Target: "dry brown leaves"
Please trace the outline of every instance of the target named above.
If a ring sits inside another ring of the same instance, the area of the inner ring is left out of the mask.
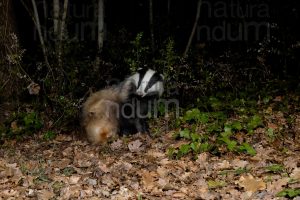
[[[71,199],[184,199],[275,199],[278,192],[285,188],[298,188],[300,181],[300,158],[299,153],[288,150],[281,152],[262,142],[254,145],[257,152],[256,156],[252,157],[236,155],[223,155],[218,157],[207,153],[200,153],[195,160],[188,156],[184,157],[180,160],[170,160],[166,154],[167,148],[172,145],[178,145],[177,141],[170,139],[169,134],[150,139],[144,135],[136,135],[125,138],[120,138],[107,145],[101,146],[93,146],[86,142],[67,135],[59,135],[55,140],[46,142],[30,140],[25,142],[8,145],[0,149],[0,199],[56,199],[60,200]],[[284,171],[277,173],[267,171],[265,167],[273,164],[280,164],[284,167]],[[278,126],[270,122],[268,126],[274,129]],[[281,118],[279,114],[277,119]]]

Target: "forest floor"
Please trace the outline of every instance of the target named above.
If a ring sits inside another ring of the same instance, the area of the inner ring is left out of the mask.
[[[252,156],[244,154],[229,152],[217,156],[207,152],[201,153],[196,156],[188,155],[176,160],[169,158],[166,152],[170,146],[178,147],[187,141],[181,140],[175,140],[173,136],[175,130],[164,132],[152,137],[144,134],[138,134],[126,137],[117,138],[109,144],[101,146],[90,145],[85,139],[80,137],[75,133],[66,133],[57,135],[55,139],[46,141],[37,133],[33,138],[22,141],[10,140],[0,147],[0,199],[121,199],[135,199],[139,200],[146,199],[219,199],[286,199],[290,197],[300,200],[300,113],[295,117],[294,136],[281,138],[270,142],[264,137],[253,145],[257,155]],[[276,195],[283,190],[286,197],[277,197]]]

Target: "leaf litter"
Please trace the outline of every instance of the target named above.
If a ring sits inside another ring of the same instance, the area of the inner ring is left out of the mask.
[[[169,147],[179,143],[167,134],[163,134],[153,137],[141,134],[119,138],[109,144],[101,146],[91,145],[75,135],[58,135],[53,141],[45,141],[41,139],[30,139],[22,142],[16,141],[11,141],[0,147],[0,199],[118,199],[267,199],[288,199],[290,195],[298,194],[300,186],[300,155],[299,141],[295,140],[291,146],[285,146],[284,152],[282,146],[271,145],[263,140],[254,145],[256,156],[229,153],[216,156],[207,152],[201,153],[194,157],[187,155],[178,160],[169,158],[166,152]],[[268,123],[269,128],[277,129],[277,125]],[[278,197],[279,193],[287,196]],[[295,125],[298,132],[299,125]],[[284,126],[284,120],[280,120]],[[300,199],[297,196],[291,198]]]

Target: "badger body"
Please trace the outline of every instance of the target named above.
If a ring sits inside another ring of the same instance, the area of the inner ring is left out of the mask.
[[[142,69],[135,74],[126,79],[120,84],[118,86],[106,88],[92,94],[84,103],[82,107],[82,120],[81,124],[85,131],[89,142],[96,144],[104,143],[110,138],[114,137],[119,134],[126,134],[124,135],[133,134],[139,132],[145,133],[150,131],[147,123],[149,108],[153,103],[154,100],[159,98],[162,94],[164,89],[163,86],[163,76],[160,74],[150,69],[146,70]]]
[[[110,87],[99,91],[94,93],[87,99],[83,105],[82,110],[82,125],[89,141],[94,144],[98,144],[105,143],[108,139],[117,135],[120,131],[120,105],[127,101],[130,92],[131,84],[130,82],[126,82],[116,87]]]
[[[162,95],[164,90],[163,81],[164,77],[157,72],[151,69],[139,69],[136,73],[126,79],[125,82],[130,82],[133,88],[126,103],[122,105],[125,115],[127,118],[122,120],[121,125],[124,134],[128,134],[138,132],[149,133],[149,128],[147,120],[148,120],[148,114],[151,108],[154,104],[155,100],[158,100]],[[127,105],[130,109],[125,110]],[[134,115],[132,117],[131,115],[134,111]]]
[[[161,97],[164,91],[163,80],[164,79],[163,75],[162,75],[155,71],[151,69],[143,69],[141,68],[134,74],[127,79],[132,81],[136,89],[135,90],[134,94],[141,97],[150,96],[154,96]]]

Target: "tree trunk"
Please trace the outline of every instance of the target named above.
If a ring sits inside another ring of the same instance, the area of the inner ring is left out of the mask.
[[[149,0],[149,25],[150,29],[151,45],[152,53],[154,53],[155,49],[155,45],[154,32],[153,17],[153,0]]]
[[[68,0],[64,0],[63,10],[62,17],[59,29],[59,36],[58,53],[58,61],[60,68],[62,65],[62,48],[63,38],[65,34],[64,30],[65,28],[65,23],[67,14],[68,4]]]
[[[13,45],[13,41],[10,38],[10,34],[14,33],[15,34],[17,35],[16,28],[16,24],[13,7],[12,2],[11,0],[2,0],[0,6],[0,58],[4,60],[6,56],[8,48],[12,46]]]
[[[104,34],[104,0],[98,0],[98,54],[100,54],[101,53],[103,48]]]
[[[34,15],[34,22],[36,26],[38,33],[39,39],[41,44],[44,57],[45,61],[46,64],[49,70],[49,72],[52,72],[52,70],[48,61],[47,52],[46,45],[45,47],[44,39],[42,34],[40,22],[36,4],[35,0],[30,1],[32,2],[33,9]]]
[[[59,32],[59,19],[60,7],[59,0],[53,0],[53,26],[54,35],[57,37]]]
[[[199,18],[200,16],[200,12],[201,8],[202,0],[198,0],[197,11],[195,21],[193,26],[192,31],[187,44],[185,51],[183,55],[183,57],[186,57],[188,52],[194,36],[198,23]]]

